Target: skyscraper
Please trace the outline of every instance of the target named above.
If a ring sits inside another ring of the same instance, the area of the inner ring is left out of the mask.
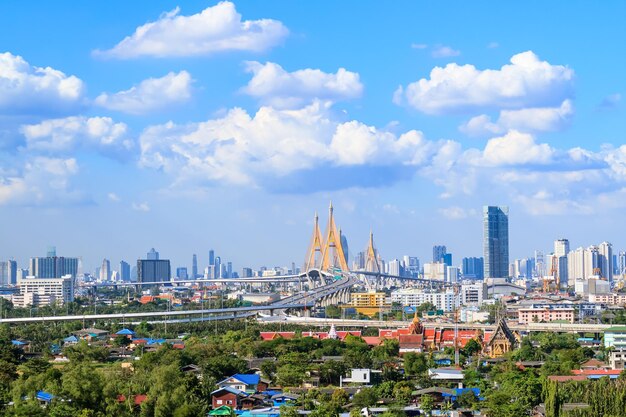
[[[198,277],[198,268],[197,255],[195,254],[193,254],[192,261],[192,279],[194,279]]]
[[[227,262],[226,277],[227,278],[232,278],[233,273],[232,262],[228,261],[230,262]]]
[[[462,259],[462,273],[464,278],[475,279],[483,280],[484,274],[484,262],[482,257],[467,257]]]
[[[157,260],[151,259],[141,260],[141,259],[137,261],[137,282],[163,282],[170,281],[171,277],[171,269],[169,260]]]
[[[79,260],[76,258],[54,257],[40,257],[30,258],[29,267],[29,271],[30,275],[39,278],[58,278],[67,275],[71,275],[76,278]],[[52,253],[50,250],[48,253]]]
[[[603,242],[598,246],[600,258],[600,263],[601,277],[605,279],[609,282],[612,282],[613,278],[613,264],[612,247],[611,243],[607,242]]]
[[[444,255],[448,252],[445,245],[436,245],[434,246],[433,247],[433,257],[432,259],[433,263],[442,262],[443,262]]]
[[[215,265],[215,254],[213,249],[209,250],[209,265]]]
[[[347,238],[342,232],[341,229],[339,231],[341,244],[345,259],[346,263],[347,264],[348,264],[349,258],[349,254],[348,250],[349,250]]]
[[[129,282],[131,279],[131,273],[130,264],[122,260],[121,262],[120,260],[120,276],[121,280],[125,282]]]
[[[180,279],[181,280],[187,280],[188,278],[188,276],[187,267],[178,267],[176,270],[176,278]]]
[[[54,246],[48,246],[47,253],[47,257],[56,257],[56,247]]]
[[[102,281],[106,281],[110,280],[111,276],[110,261],[107,259],[103,259],[102,265],[100,269],[100,274],[99,274],[101,282]]]
[[[508,225],[509,209],[505,206],[500,207],[496,206],[483,206],[483,228],[484,274],[484,278],[508,278],[509,258],[509,240]]]
[[[159,260],[159,254],[154,248],[150,248],[152,249],[147,253],[147,259],[150,260]]]
[[[222,278],[221,259],[222,258],[218,256],[214,258],[214,277],[215,278]]]
[[[556,258],[557,268],[557,272],[558,276],[561,287],[565,287],[568,285],[574,286],[574,282],[569,283],[568,272],[568,263],[567,256],[570,251],[568,239],[559,239],[554,242],[554,255]]]
[[[619,270],[619,274],[626,274],[626,252],[624,251],[620,251],[618,257]]]

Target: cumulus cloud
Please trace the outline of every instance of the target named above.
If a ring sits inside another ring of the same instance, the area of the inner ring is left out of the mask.
[[[360,81],[358,73],[348,71],[340,67],[336,73],[326,73],[318,69],[304,69],[291,72],[287,72],[278,64],[269,62],[262,64],[258,62],[246,62],[246,70],[254,75],[243,91],[247,94],[259,98],[263,103],[270,104],[276,107],[293,107],[308,103],[315,99],[335,101],[352,99],[360,97],[363,91],[363,86]]]
[[[502,110],[494,123],[489,116],[485,114],[474,117],[459,127],[461,131],[471,136],[482,136],[494,134],[500,134],[512,130],[518,130],[528,132],[533,132],[556,131],[562,130],[569,126],[574,112],[574,108],[571,100],[565,99],[559,107],[531,108],[516,110]]]
[[[22,126],[21,131],[26,139],[26,150],[31,151],[66,154],[72,153],[78,149],[88,149],[97,151],[110,156],[125,158],[134,145],[133,141],[129,138],[127,125],[123,123],[115,123],[110,117],[96,117],[72,116],[66,118],[45,120],[40,123]]]
[[[119,202],[121,200],[119,196],[115,193],[111,192],[107,194],[108,199],[111,201],[115,202]]]
[[[435,58],[441,58],[459,56],[461,51],[457,50],[456,50],[449,46],[441,45],[436,45],[431,53],[431,55]]]
[[[459,65],[453,62],[443,67],[436,67],[431,71],[429,79],[423,78],[404,87],[400,86],[394,94],[394,103],[407,105],[427,114],[440,114],[464,112],[475,110],[495,108],[500,109],[522,109],[532,107],[554,107],[573,95],[574,71],[565,66],[552,64],[542,60],[530,50],[513,56],[508,64],[496,70],[489,69],[481,70],[472,65]]]
[[[106,51],[95,51],[96,55],[113,58],[126,59],[145,56],[156,57],[174,57],[207,55],[222,51],[263,51],[278,45],[289,34],[287,29],[280,21],[269,19],[243,20],[232,2],[223,1],[196,14],[185,16],[179,15],[179,8],[164,14],[156,21],[139,26],[132,35],[128,36],[111,49]]]
[[[602,101],[599,106],[600,109],[612,109],[618,107],[619,104],[621,100],[621,94],[617,93],[615,93],[605,97]]]
[[[410,131],[398,136],[355,121],[343,123],[333,119],[327,104],[316,102],[299,110],[282,110],[267,106],[261,107],[254,116],[239,108],[231,109],[224,117],[187,125],[164,124],[147,128],[140,137],[141,153],[140,165],[149,168],[160,169],[175,175],[176,181],[193,181],[203,183],[223,183],[262,187],[272,187],[282,180],[292,181],[304,172],[315,172],[318,178],[323,178],[328,170],[339,170],[342,174],[337,176],[345,187],[353,185],[368,177],[367,169],[396,169],[409,166],[411,171],[428,159],[428,155],[434,151],[435,145],[425,140],[421,132]],[[375,182],[380,180],[371,175],[371,180]]]
[[[476,210],[470,209],[469,210],[458,206],[450,206],[452,207],[439,208],[439,213],[446,218],[453,220],[457,220],[464,219],[469,217],[476,216],[477,214]]]
[[[71,178],[77,175],[79,170],[77,162],[74,158],[57,158],[37,157],[28,161],[19,169],[0,173],[0,205],[14,205],[29,206],[86,203],[85,195],[71,188]]]
[[[83,105],[85,88],[83,82],[74,75],[69,76],[58,70],[48,67],[40,67],[32,66],[20,56],[7,53],[0,53],[0,115],[22,115],[61,114],[76,111]]]
[[[547,144],[537,144],[533,136],[529,134],[516,131],[511,131],[503,136],[490,139],[487,143],[480,159],[480,163],[490,166],[513,165],[536,164],[547,164],[551,162],[555,151]]]
[[[131,114],[142,114],[168,108],[171,105],[179,104],[188,101],[191,97],[191,89],[192,79],[190,74],[186,71],[181,71],[178,73],[171,72],[160,78],[149,78],[127,90],[111,94],[103,93],[98,96],[95,100],[95,104],[110,110],[120,111]]]

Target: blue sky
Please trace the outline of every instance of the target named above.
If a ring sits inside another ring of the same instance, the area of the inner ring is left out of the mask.
[[[15,258],[22,264],[55,243],[60,254],[82,256],[89,271],[104,258],[134,260],[153,246],[177,265],[189,265],[194,252],[203,265],[211,247],[237,267],[302,263],[315,210],[325,213],[332,198],[338,222],[348,236],[351,254],[363,249],[371,227],[381,254],[388,259],[408,254],[427,260],[433,244],[446,244],[456,257],[481,255],[481,205],[505,204],[511,207],[511,257],[529,256],[534,248],[549,251],[554,238],[569,237],[573,248],[611,240],[616,250],[624,249],[626,194],[626,53],[625,2],[609,1],[593,5],[580,1],[531,2],[495,5],[491,2],[293,2],[110,2],[97,4],[65,2],[24,5],[18,2],[3,3],[0,27],[0,258]]]

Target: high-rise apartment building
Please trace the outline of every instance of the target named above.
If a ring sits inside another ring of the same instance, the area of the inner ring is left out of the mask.
[[[483,209],[483,240],[484,262],[484,278],[504,278],[508,277],[509,261],[509,238],[508,227],[509,209],[505,206],[500,207],[496,206],[485,206]]]
[[[462,259],[462,274],[464,278],[471,279],[477,279],[482,280],[484,277],[484,262],[482,257],[467,257]]]
[[[559,239],[554,242],[554,260],[557,274],[561,287],[565,287],[569,285],[573,286],[575,282],[570,282],[568,276],[568,260],[567,256],[570,251],[568,239]]]
[[[77,275],[79,260],[78,258],[73,258],[59,257],[53,256],[55,257],[40,257],[30,258],[29,267],[29,275],[39,278],[58,278],[65,275],[71,275],[75,278]],[[50,250],[49,253],[53,253]]]
[[[226,271],[226,278],[232,278],[233,276],[233,271],[232,262],[228,261],[230,262],[227,262]]]
[[[188,278],[188,276],[187,267],[178,267],[176,270],[176,278],[182,280],[187,280]]]
[[[624,251],[620,251],[618,256],[619,274],[624,275],[626,275],[626,252]]]
[[[446,246],[444,245],[436,245],[434,246],[433,247],[433,256],[432,261],[433,263],[442,262],[444,261],[444,256],[447,252]]]
[[[603,242],[598,246],[600,258],[600,264],[601,278],[606,279],[609,283],[613,281],[613,256],[612,247],[611,243],[607,242]]]
[[[214,259],[214,278],[223,278],[222,273],[221,257],[217,256]]]

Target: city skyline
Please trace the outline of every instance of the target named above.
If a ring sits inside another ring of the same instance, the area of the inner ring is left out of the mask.
[[[549,253],[555,239],[566,237],[574,248],[608,240],[618,252],[625,247],[626,223],[620,220],[626,207],[626,111],[622,99],[626,91],[626,57],[620,53],[626,40],[623,2],[598,3],[591,14],[585,5],[557,2],[536,6],[505,4],[494,6],[400,2],[384,6],[341,3],[302,4],[192,1],[181,4],[164,2],[81,5],[63,1],[26,9],[17,3],[5,5],[0,20],[0,122],[0,260],[16,259],[21,268],[52,244],[63,256],[82,257],[86,268],[93,271],[106,257],[116,268],[120,260],[133,263],[154,246],[176,267],[191,267],[191,254],[197,254],[201,273],[211,246],[239,271],[245,266],[302,264],[315,210],[324,214],[329,199],[335,203],[338,227],[345,233],[352,256],[366,248],[371,229],[382,256],[389,260],[410,254],[426,262],[434,244],[446,245],[457,266],[462,258],[482,256],[481,206],[510,206],[510,259],[528,257],[537,249]],[[210,32],[177,30],[176,21],[189,28],[212,18],[229,23]]]

